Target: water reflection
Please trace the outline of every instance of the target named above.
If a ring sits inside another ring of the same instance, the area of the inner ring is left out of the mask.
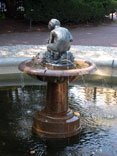
[[[0,88],[0,156],[28,156],[32,155],[37,156],[69,156],[103,156],[101,155],[108,156],[116,156],[117,150],[117,91],[112,89],[107,88],[87,87],[81,87],[76,85],[69,88],[69,99],[70,107],[76,111],[80,112],[81,116],[81,121],[82,129],[80,139],[76,137],[77,142],[73,144],[65,146],[62,148],[48,148],[45,142],[41,140],[33,134],[31,129],[32,123],[32,117],[35,111],[44,107],[45,100],[46,94],[46,86],[42,86],[18,87],[11,87],[7,88],[7,87]],[[70,140],[67,141],[70,142]]]

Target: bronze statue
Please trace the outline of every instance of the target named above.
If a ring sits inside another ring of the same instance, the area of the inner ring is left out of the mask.
[[[68,29],[65,28],[60,26],[60,21],[56,19],[52,19],[49,21],[48,28],[51,30],[50,35],[50,36],[47,47],[47,51],[45,52],[45,56],[43,58],[43,63],[47,63],[64,64],[72,64],[74,62],[74,58],[71,52],[68,52],[70,48],[70,42],[72,42],[72,36]]]
[[[72,40],[72,36],[68,29],[65,28],[60,26],[60,21],[56,19],[51,19],[49,22],[48,27],[51,31],[52,30],[50,34],[49,45],[47,46],[47,50],[50,51],[56,52],[60,53],[68,51],[70,48],[70,43],[73,39]]]

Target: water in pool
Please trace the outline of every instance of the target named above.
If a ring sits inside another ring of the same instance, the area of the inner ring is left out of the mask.
[[[54,147],[54,148],[47,147],[46,143],[45,143],[34,135],[31,128],[32,124],[32,118],[35,111],[44,107],[45,102],[46,90],[46,86],[40,86],[13,87],[1,87],[0,90],[0,156],[61,156],[117,156],[117,91],[113,89],[106,88],[90,87],[83,87],[76,85],[69,87],[69,104],[71,109],[78,111],[81,115],[81,124],[82,128],[80,138],[76,136],[76,142],[70,144],[66,144],[66,146],[59,148]]]

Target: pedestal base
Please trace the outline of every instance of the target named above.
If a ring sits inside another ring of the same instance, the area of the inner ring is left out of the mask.
[[[69,110],[66,112],[56,114],[52,113],[50,114],[46,114],[46,111],[44,110],[40,111],[38,111],[34,114],[33,123],[33,131],[41,137],[50,138],[63,138],[70,137],[76,135],[80,132],[80,114],[76,112],[71,112],[73,111]]]

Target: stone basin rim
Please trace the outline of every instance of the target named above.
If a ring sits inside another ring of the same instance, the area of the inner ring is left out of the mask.
[[[45,69],[47,68],[43,69],[36,69],[32,66],[34,65],[30,65],[33,63],[34,64],[32,60],[31,59],[27,59],[29,60],[26,60],[20,63],[18,67],[21,71],[31,75],[43,76],[47,77],[47,76],[51,77],[49,76],[54,77],[68,77],[73,76],[84,75],[89,74],[89,73],[94,71],[96,69],[96,65],[93,63],[89,61],[77,59],[76,58],[75,62],[78,61],[76,62],[81,61],[79,62],[83,61],[81,62],[86,63],[90,66],[89,67],[73,69],[63,70],[59,70]]]

